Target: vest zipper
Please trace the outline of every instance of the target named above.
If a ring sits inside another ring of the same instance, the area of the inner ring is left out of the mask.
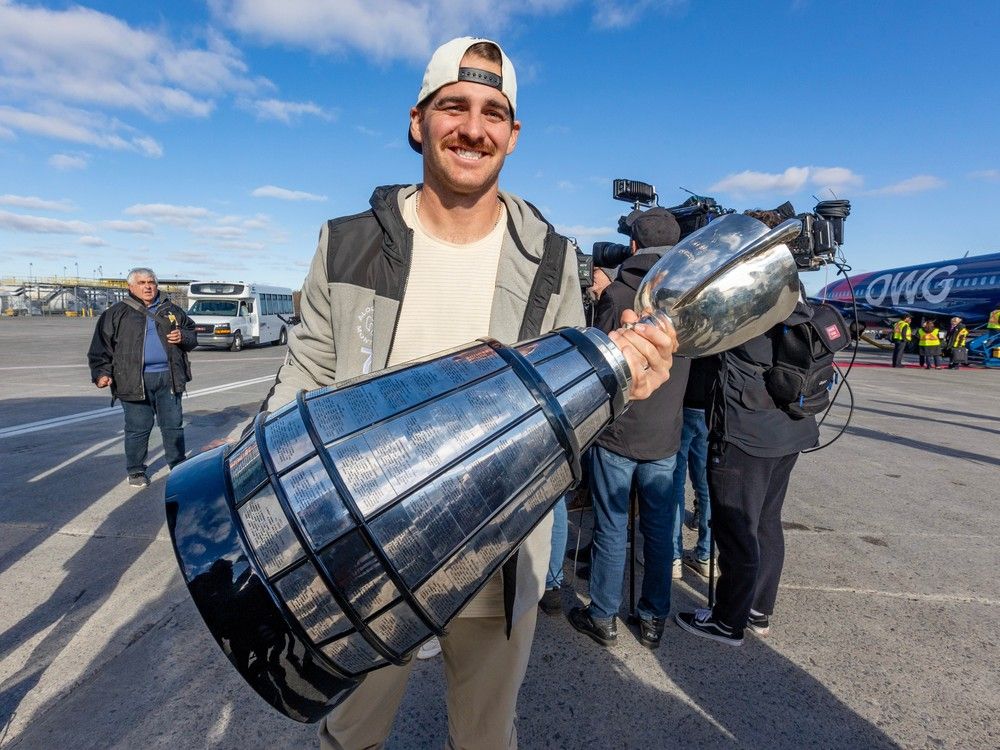
[[[387,352],[384,366],[388,366],[394,345],[399,321],[401,317],[402,307],[408,285],[409,274],[411,269],[412,261],[414,231],[407,226],[400,216],[400,223],[405,229],[403,240],[404,244],[403,248],[404,252],[405,262],[403,285],[398,303],[398,307]],[[372,356],[374,357],[375,328],[374,323],[374,295],[373,298],[373,313]],[[372,364],[372,371],[376,370],[374,360]]]

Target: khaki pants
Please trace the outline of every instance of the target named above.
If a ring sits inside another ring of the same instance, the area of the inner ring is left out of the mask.
[[[458,618],[452,622],[447,636],[441,638],[447,688],[448,736],[446,747],[450,750],[508,750],[517,747],[515,712],[518,692],[526,671],[533,639],[537,608],[533,608],[513,625],[510,641],[505,636],[505,621],[504,617]],[[320,728],[320,745],[323,750],[364,750],[382,748],[390,732],[413,666],[413,660],[406,665],[385,667],[371,672],[351,695],[325,718]]]

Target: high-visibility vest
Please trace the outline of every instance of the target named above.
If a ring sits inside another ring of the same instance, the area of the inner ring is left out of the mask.
[[[953,348],[958,348],[965,347],[968,334],[967,328],[963,325],[950,336],[949,345]]]
[[[919,347],[933,347],[940,346],[939,328],[935,328],[931,331],[927,331],[922,328],[919,333]]]
[[[1000,308],[992,311],[989,317],[987,328],[992,330],[995,329],[1000,329]]]
[[[892,340],[895,341],[911,341],[911,335],[910,324],[904,320],[902,320],[897,322],[894,326]]]

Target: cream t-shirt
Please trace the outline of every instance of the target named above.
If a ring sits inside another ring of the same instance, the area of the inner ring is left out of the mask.
[[[478,241],[460,245],[441,240],[428,233],[421,223],[417,211],[416,192],[404,201],[403,220],[414,232],[411,266],[388,364],[392,366],[424,357],[471,342],[489,334],[490,315],[506,221],[506,209],[501,201],[498,221],[490,233]],[[488,617],[504,615],[501,577],[498,572],[462,612],[460,617]]]

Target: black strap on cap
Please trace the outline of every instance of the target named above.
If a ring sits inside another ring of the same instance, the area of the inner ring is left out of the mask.
[[[502,76],[497,75],[489,71],[473,68],[460,67],[458,71],[458,81],[468,81],[489,86],[502,91]]]

